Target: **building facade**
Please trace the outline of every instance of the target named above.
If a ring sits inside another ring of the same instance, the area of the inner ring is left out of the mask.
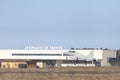
[[[99,64],[101,66],[111,66],[110,62],[109,61],[110,58],[116,58],[116,51],[114,50],[0,50],[0,58],[1,62],[8,61],[21,61],[19,62],[24,61],[36,61],[36,63],[39,62],[43,62],[50,66],[60,66],[68,64],[69,65],[76,65],[76,64],[80,66],[86,64],[84,65],[90,64],[88,65],[93,64]]]

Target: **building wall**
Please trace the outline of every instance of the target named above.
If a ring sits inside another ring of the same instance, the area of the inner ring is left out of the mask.
[[[112,66],[109,62],[109,58],[116,58],[116,51],[114,50],[103,50],[103,58],[101,64],[101,66]]]
[[[28,56],[12,56],[12,54],[59,54],[63,55],[63,51],[61,50],[0,50],[0,59],[35,59],[48,60],[57,60],[55,59],[60,60],[65,60],[66,58],[66,56],[48,56],[50,55],[46,56],[30,56],[32,55]]]
[[[117,50],[117,56],[116,54],[117,58],[120,58],[120,50]]]
[[[1,68],[19,68],[19,64],[28,64],[25,62],[1,62]]]
[[[0,59],[12,59],[17,60],[15,59],[25,60],[23,59],[28,60],[32,60],[30,59],[37,60],[44,60],[42,61],[47,60],[59,60],[57,61],[62,60],[70,60],[74,59],[75,61],[75,58],[68,58],[68,56],[63,56],[64,53],[66,53],[70,51],[74,51],[76,52],[72,54],[81,54],[81,55],[77,55],[78,57],[82,57],[80,56],[83,55],[84,56],[84,60],[91,60],[96,59],[94,60],[100,61],[98,60],[102,61],[101,64],[101,66],[111,66],[111,65],[108,61],[109,58],[116,58],[116,51],[110,50],[0,50]],[[28,54],[61,54],[62,56],[31,56],[33,55],[27,56],[12,56],[13,52],[15,54],[21,54],[19,53]]]
[[[63,56],[63,52],[64,53],[68,52],[69,51],[71,50],[0,50],[0,59],[36,59],[40,60],[38,59],[43,60],[68,60],[75,59],[75,58],[67,56]],[[77,54],[82,54],[77,56],[79,56],[83,55],[85,58],[85,59],[93,57],[96,59],[102,59],[102,50],[73,50],[76,51]],[[12,54],[22,54],[20,53],[25,54],[61,54],[62,56],[31,56],[32,55],[28,56],[12,56]]]
[[[93,58],[97,60],[102,59],[102,56],[103,50],[76,50],[81,54],[82,54],[87,58],[93,57]]]

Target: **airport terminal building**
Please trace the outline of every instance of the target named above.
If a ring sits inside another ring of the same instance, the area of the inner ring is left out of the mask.
[[[0,50],[0,56],[1,68],[11,68],[16,65],[20,67],[21,66],[20,64],[26,63],[27,65],[27,66],[32,64],[33,65],[39,67],[65,67],[70,66],[68,67],[73,66],[77,67],[80,66],[78,67],[85,66],[111,66],[115,64],[111,63],[111,60],[116,58],[117,51],[115,50],[104,50],[96,49],[98,50],[94,49],[82,49],[78,50],[74,49],[62,50],[28,50],[24,49],[22,50]]]

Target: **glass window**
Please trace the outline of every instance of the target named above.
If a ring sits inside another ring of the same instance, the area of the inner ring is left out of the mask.
[[[13,53],[12,56],[62,56],[62,54],[41,54],[39,53],[40,54],[32,53],[28,53],[30,54],[26,53],[28,54],[24,53]]]

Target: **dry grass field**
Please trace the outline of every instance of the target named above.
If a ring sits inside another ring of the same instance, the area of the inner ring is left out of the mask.
[[[0,69],[0,80],[120,80],[120,67],[88,67],[90,68],[86,67],[70,67],[66,68],[49,68],[37,69],[33,68],[23,69]]]

